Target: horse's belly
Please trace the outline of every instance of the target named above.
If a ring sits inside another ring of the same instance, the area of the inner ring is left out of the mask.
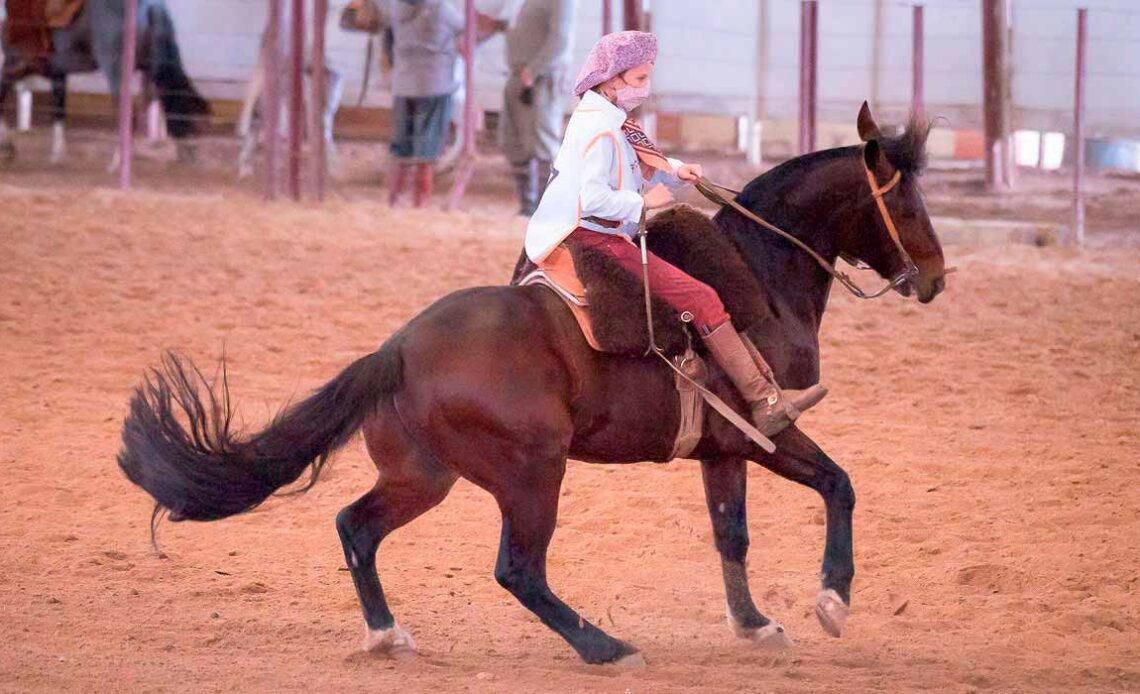
[[[575,429],[570,448],[570,456],[578,460],[601,463],[626,463],[669,460],[680,419],[679,401],[673,378],[661,364],[646,360],[597,355],[589,377],[584,380],[581,395],[572,403]]]

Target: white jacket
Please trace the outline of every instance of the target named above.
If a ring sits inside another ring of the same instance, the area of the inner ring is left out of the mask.
[[[550,181],[528,225],[524,245],[528,257],[536,263],[541,261],[579,226],[603,233],[620,234],[632,239],[635,235],[643,206],[642,190],[662,182],[672,189],[683,184],[675,175],[682,162],[675,159],[668,160],[675,170],[670,174],[656,170],[651,180],[644,179],[637,155],[621,130],[628,114],[594,91],[587,91],[569,120],[561,147],[554,162]],[[613,229],[590,223],[587,216],[621,222],[621,227]]]

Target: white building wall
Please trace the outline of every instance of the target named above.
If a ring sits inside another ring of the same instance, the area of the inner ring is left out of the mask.
[[[748,115],[755,109],[766,119],[795,119],[797,111],[800,0],[651,0],[652,28],[659,35],[662,51],[654,81],[662,111]],[[1066,130],[1070,126],[1073,94],[1076,6],[1089,7],[1087,110],[1090,134],[1140,135],[1140,0],[1011,0],[1015,119],[1017,127]],[[911,0],[819,0],[819,104],[821,121],[848,122],[862,100],[869,99],[886,120],[898,118],[909,110],[911,86]],[[265,0],[169,0],[188,70],[208,96],[235,99],[254,62],[267,7]],[[977,128],[981,121],[981,0],[926,0],[926,98],[928,115],[945,117],[950,128]],[[354,103],[360,87],[365,37],[340,31],[335,24],[347,0],[332,0],[327,35],[330,62],[348,78],[347,99]],[[489,110],[498,110],[505,73],[502,37],[490,40],[478,51],[476,85],[480,103]],[[575,71],[601,32],[601,0],[578,0],[578,23],[574,57]],[[522,0],[477,0],[481,10],[506,16]],[[366,103],[380,107],[390,102],[382,83],[374,79]],[[102,77],[76,79],[78,90],[106,91]],[[621,1],[613,0],[615,21],[620,21]]]

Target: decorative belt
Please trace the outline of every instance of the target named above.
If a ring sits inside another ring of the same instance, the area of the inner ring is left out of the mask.
[[[609,229],[616,229],[621,227],[622,223],[618,221],[604,219],[593,216],[582,218],[582,221],[588,222]]]

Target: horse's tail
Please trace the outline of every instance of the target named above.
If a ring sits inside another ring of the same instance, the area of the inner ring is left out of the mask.
[[[129,479],[149,493],[173,520],[215,520],[253,509],[280,488],[297,480],[307,467],[312,469],[304,492],[316,482],[332,452],[344,445],[388,394],[396,392],[402,381],[403,364],[397,340],[390,340],[380,350],[354,362],[308,398],[284,409],[261,431],[250,436],[235,435],[231,428],[233,416],[223,362],[220,394],[188,359],[167,352],[161,368],[154,368],[131,399],[122,434],[123,447],[116,461]]]
[[[197,118],[210,114],[210,105],[199,93],[184,70],[172,20],[165,6],[161,4],[150,4],[147,8],[147,24],[149,35],[149,61],[155,86],[167,117],[167,129],[172,137],[179,139],[195,135],[199,129]]]

